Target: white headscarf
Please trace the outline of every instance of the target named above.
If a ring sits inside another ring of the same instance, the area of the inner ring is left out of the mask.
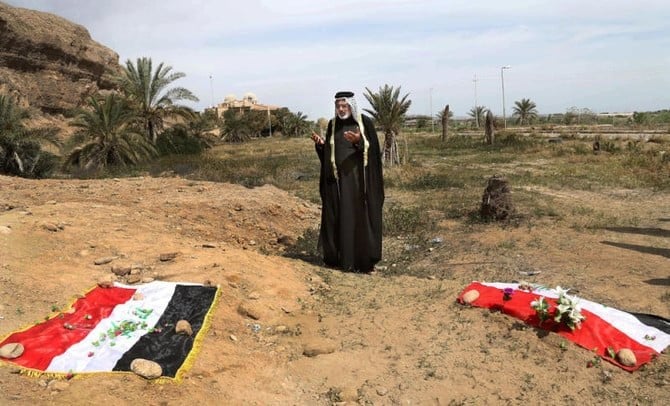
[[[361,114],[359,116],[357,105],[352,93],[348,92],[351,96],[336,97],[335,103],[344,99],[348,104],[351,110],[350,115],[358,123],[361,134],[363,149],[363,158],[364,168],[368,166],[368,156],[369,142],[366,136]],[[337,180],[338,177],[338,170],[336,165],[335,156],[334,134],[335,132],[335,119],[331,123],[331,130],[330,143],[331,155],[330,159],[334,175]],[[337,111],[337,107],[335,107],[335,117],[339,118]],[[343,119],[350,118],[347,117]]]
[[[352,117],[356,120],[358,120],[358,111],[357,104],[355,99],[352,95],[351,97],[342,97],[335,99],[335,103],[339,102],[337,101],[345,100],[350,107],[351,113],[350,117]],[[335,105],[335,116],[339,118],[338,114],[337,113],[337,108]],[[342,118],[340,119],[344,119],[349,118],[347,117],[346,118]],[[361,125],[361,123],[358,124]]]

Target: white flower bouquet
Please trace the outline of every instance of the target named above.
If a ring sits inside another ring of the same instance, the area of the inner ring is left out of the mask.
[[[559,324],[563,324],[572,330],[576,328],[580,328],[582,322],[587,318],[581,312],[581,308],[578,297],[568,295],[568,290],[557,286],[555,291],[558,296],[557,304],[553,310],[550,303],[546,301],[544,297],[541,297],[537,300],[531,302],[531,306],[536,312],[540,321],[540,325],[549,318],[553,316],[553,321]]]

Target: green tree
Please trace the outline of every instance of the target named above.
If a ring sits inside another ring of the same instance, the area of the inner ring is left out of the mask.
[[[176,103],[184,100],[199,101],[189,90],[182,87],[168,87],[175,81],[186,76],[180,72],[172,72],[172,67],[160,63],[154,71],[151,58],[143,57],[137,59],[135,64],[128,60],[122,74],[118,79],[119,84],[124,94],[128,98],[131,108],[135,111],[141,122],[147,139],[153,143],[155,143],[159,134],[163,129],[167,118],[182,118],[188,121],[193,118],[193,112],[190,108]]]
[[[517,123],[521,125],[527,124],[533,122],[537,117],[537,109],[535,103],[529,99],[524,98],[519,101],[515,101],[515,105],[513,108],[513,116],[517,116]]]
[[[484,124],[485,120],[485,117],[488,110],[489,109],[483,106],[476,106],[472,108],[471,108],[469,112],[468,113],[469,116],[473,118],[477,126],[478,127]]]
[[[196,113],[194,118],[186,123],[178,123],[162,132],[158,137],[156,144],[157,151],[160,155],[175,154],[196,154],[212,147],[216,141],[215,131],[217,127],[217,121],[216,116],[206,111],[200,114]]]
[[[573,106],[568,108],[564,116],[564,124],[590,124],[595,122],[597,117],[593,111],[588,108],[580,108]]]
[[[429,127],[431,117],[427,116],[421,115],[420,116],[416,116],[415,120],[416,124],[415,127],[417,131],[422,131]]]
[[[24,128],[23,121],[29,116],[28,111],[19,107],[13,98],[7,95],[0,94],[0,132],[8,132],[20,130]]]
[[[206,131],[213,130],[219,127],[220,123],[220,120],[217,114],[217,109],[211,108],[209,109],[205,109],[202,113],[198,114],[197,120],[200,124]]]
[[[251,110],[245,113],[245,119],[246,125],[249,130],[251,137],[256,138],[261,137],[264,132],[269,129],[269,120],[271,120],[268,115],[267,111]]]
[[[273,122],[273,132],[278,132],[284,134],[285,132],[284,126],[290,122],[292,114],[288,108],[283,107],[274,111],[272,114]]]
[[[385,164],[390,165],[399,164],[400,161],[397,144],[397,138],[399,135],[407,113],[411,104],[411,100],[408,100],[409,94],[400,97],[400,86],[396,89],[386,83],[384,87],[380,87],[378,94],[366,87],[365,97],[372,108],[363,110],[372,116],[375,121],[375,125],[381,128],[385,135],[383,156]]]
[[[311,124],[307,119],[308,116],[301,112],[293,113],[289,111],[288,114],[283,115],[282,120],[280,123],[281,131],[284,136],[293,137],[302,137],[310,133],[311,128]]]
[[[243,112],[230,109],[223,112],[222,117],[222,121],[220,129],[221,130],[222,140],[226,142],[244,142],[250,139],[246,125],[244,121]]]
[[[137,164],[156,155],[156,151],[154,146],[135,125],[133,111],[128,107],[127,102],[116,94],[110,93],[103,100],[92,96],[88,101],[88,108],[80,112],[73,125],[79,129],[75,137],[79,144],[68,155],[64,163],[65,167],[74,166],[86,169],[100,169],[112,166],[128,166]]]
[[[637,124],[638,125],[643,125],[648,123],[649,121],[649,117],[647,113],[643,112],[633,112],[633,116],[632,117],[633,123]]]
[[[263,131],[269,126],[267,113],[264,111],[245,111],[230,109],[224,112],[221,127],[222,140],[228,142],[244,142],[249,140],[253,137],[260,137]],[[273,124],[273,131],[275,130]]]
[[[0,173],[29,177],[41,178],[47,176],[57,164],[57,157],[53,154],[42,149],[43,144],[47,143],[57,146],[61,146],[57,136],[57,130],[44,128],[32,129],[27,128],[24,124],[25,119],[29,116],[27,111],[19,107],[12,97],[0,94]]]

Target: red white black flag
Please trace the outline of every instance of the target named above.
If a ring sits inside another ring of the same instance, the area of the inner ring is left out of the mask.
[[[536,286],[525,287],[515,283],[487,283],[473,282],[462,291],[458,298],[459,302],[500,311],[519,319],[530,325],[552,331],[597,354],[612,363],[630,371],[634,371],[660,354],[670,343],[670,321],[658,316],[626,312],[581,298],[577,299],[584,320],[572,329],[562,323],[554,321],[553,317],[542,320],[532,305],[543,298],[554,313],[558,307],[559,291]],[[623,349],[628,349],[635,355],[634,365],[624,365],[617,355]]]
[[[0,360],[13,363],[29,371],[58,374],[71,374],[97,372],[130,371],[130,363],[137,358],[151,360],[161,365],[164,377],[175,378],[201,336],[200,332],[206,327],[209,314],[218,296],[218,288],[199,285],[157,281],[142,285],[130,286],[118,284],[110,288],[96,287],[75,302],[70,309],[43,322],[9,335],[0,341],[0,347],[6,344],[20,343],[25,351],[18,358]],[[176,334],[175,325],[180,319],[190,322],[193,335]]]

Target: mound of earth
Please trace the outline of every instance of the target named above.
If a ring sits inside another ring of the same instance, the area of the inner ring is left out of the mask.
[[[120,281],[134,283],[154,279],[219,284],[223,292],[207,341],[184,385],[156,388],[158,398],[201,398],[207,405],[215,399],[242,402],[295,401],[297,383],[286,376],[277,380],[272,366],[285,356],[302,356],[303,346],[313,342],[309,325],[316,325],[316,316],[302,310],[301,303],[310,300],[310,291],[319,288],[321,282],[307,271],[308,265],[277,256],[260,254],[285,250],[282,243],[294,241],[316,221],[319,209],[269,185],[251,190],[240,186],[189,181],[176,178],[139,178],[93,181],[27,180],[0,176],[0,282],[0,335],[4,335],[69,304],[74,296],[89,289],[102,279],[113,277]],[[146,383],[139,380],[129,384],[127,378],[92,377],[70,382],[70,388],[59,393],[59,401],[75,404],[84,402],[105,403],[111,396],[128,400],[140,397]],[[33,381],[13,375],[10,368],[0,368],[1,404],[12,400],[41,403],[54,397],[47,380]],[[132,266],[140,272],[117,278],[110,270],[119,266]],[[264,381],[265,390],[229,391],[233,387]],[[262,326],[262,334],[258,334],[256,325]]]

